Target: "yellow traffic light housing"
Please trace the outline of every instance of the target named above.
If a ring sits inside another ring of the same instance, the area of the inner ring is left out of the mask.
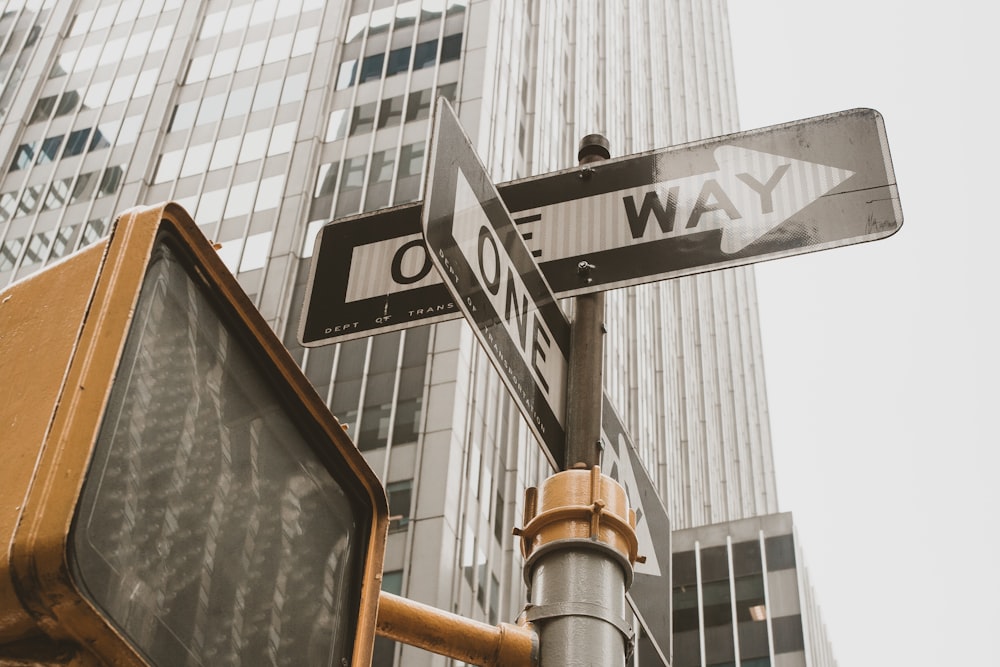
[[[105,663],[140,665],[365,665],[370,664],[388,516],[384,491],[367,464],[187,214],[174,204],[123,213],[109,238],[0,293],[0,503],[0,663],[7,654],[25,657],[54,641]]]

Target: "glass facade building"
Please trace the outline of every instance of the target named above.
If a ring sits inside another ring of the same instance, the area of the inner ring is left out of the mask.
[[[832,667],[836,664],[804,565],[791,514],[783,513],[688,529],[673,532],[673,615],[674,649],[672,667],[729,666],[740,664],[746,667],[801,667],[805,665]]]
[[[295,341],[316,231],[331,220],[420,199],[433,100],[440,95],[451,100],[490,174],[500,182],[573,166],[580,137],[601,131],[616,157],[738,130],[725,0],[657,0],[624,3],[589,0],[8,0],[0,12],[0,286],[8,285],[102,236],[116,213],[136,205],[176,199],[189,211],[355,441],[386,485],[392,517],[384,588],[423,602],[490,622],[514,619],[524,602],[520,552],[510,530],[522,517],[523,491],[549,474],[548,464],[464,322],[456,320],[318,348],[303,348]],[[753,272],[745,267],[613,292],[607,296],[605,384],[663,497],[675,529],[684,529],[775,513],[777,508]],[[446,664],[442,658],[379,640],[376,664]]]

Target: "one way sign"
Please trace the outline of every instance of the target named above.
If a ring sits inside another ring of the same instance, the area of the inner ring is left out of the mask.
[[[882,118],[872,109],[858,109],[620,158],[503,184],[497,189],[550,287],[558,298],[671,278],[884,238],[900,229],[902,216]],[[421,204],[417,203],[331,223],[323,228],[317,246],[300,335],[303,345],[320,345],[389,330],[450,319],[462,315],[431,263],[421,239]],[[584,280],[576,271],[581,260],[596,266]]]

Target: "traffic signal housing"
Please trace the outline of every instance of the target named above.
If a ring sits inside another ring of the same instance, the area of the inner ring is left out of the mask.
[[[152,665],[370,665],[388,519],[385,493],[373,472],[189,216],[174,203],[123,213],[106,239],[0,292],[0,583],[0,656],[45,663]]]

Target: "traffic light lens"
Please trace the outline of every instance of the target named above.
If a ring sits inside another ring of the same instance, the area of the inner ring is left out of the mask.
[[[72,528],[71,563],[81,590],[153,665],[340,665],[349,663],[356,627],[360,566],[368,528],[364,509],[331,473],[251,355],[167,243],[159,243],[144,282]]]

